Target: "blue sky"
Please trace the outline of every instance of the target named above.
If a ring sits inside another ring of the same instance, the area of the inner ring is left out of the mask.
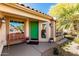
[[[38,10],[46,14],[48,14],[48,12],[51,6],[55,6],[57,4],[55,3],[27,3],[24,5],[29,6],[30,6],[30,7]]]
[[[15,22],[10,22],[10,25],[12,25],[16,27],[19,26],[23,25],[23,23]]]

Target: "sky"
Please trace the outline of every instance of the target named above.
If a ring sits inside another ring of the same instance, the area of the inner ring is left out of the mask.
[[[23,25],[23,23],[15,22],[10,22],[10,25],[12,25],[16,27],[19,26]]]
[[[55,3],[27,3],[24,5],[29,6],[30,6],[30,7],[42,12],[46,14],[48,14],[48,12],[51,7],[51,6],[55,6],[57,4]]]

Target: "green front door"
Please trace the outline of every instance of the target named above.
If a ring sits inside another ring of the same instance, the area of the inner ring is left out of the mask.
[[[31,21],[30,24],[30,36],[31,40],[38,40],[38,22],[36,21]]]

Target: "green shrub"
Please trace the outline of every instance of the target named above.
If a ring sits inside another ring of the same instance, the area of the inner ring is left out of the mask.
[[[74,42],[79,44],[79,38],[75,38],[74,41]]]
[[[75,38],[71,35],[65,35],[64,37],[70,40],[73,40]]]

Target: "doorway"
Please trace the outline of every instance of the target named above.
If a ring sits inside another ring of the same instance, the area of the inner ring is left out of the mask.
[[[30,27],[29,25],[30,31],[29,30],[30,36],[30,40],[38,40],[38,31],[39,33],[38,28],[38,21],[30,21]]]

